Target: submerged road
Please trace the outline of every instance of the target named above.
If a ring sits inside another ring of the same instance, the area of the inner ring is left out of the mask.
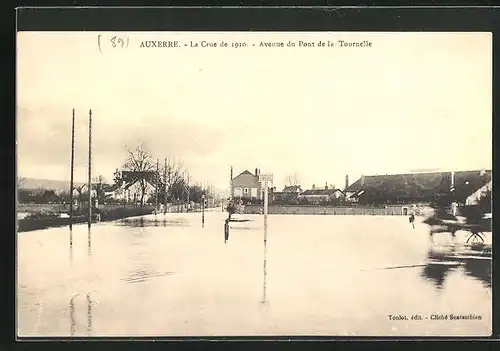
[[[489,335],[491,331],[491,234],[487,234],[485,244],[465,245],[467,234],[459,232],[454,240],[447,234],[437,234],[431,243],[426,226],[417,220],[414,230],[404,216],[268,216],[266,296],[263,304],[264,276],[263,216],[249,215],[250,222],[233,223],[228,243],[224,243],[223,225],[226,214],[221,212],[206,212],[204,229],[200,213],[153,215],[94,225],[89,232],[86,225],[75,225],[71,233],[68,228],[56,228],[17,234],[18,255],[17,294],[17,323],[19,336],[174,336],[237,335],[394,335],[408,336],[441,335]]]

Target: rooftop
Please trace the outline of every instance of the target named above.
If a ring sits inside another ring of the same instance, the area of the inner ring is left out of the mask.
[[[429,199],[439,193],[449,193],[452,181],[452,172],[431,172],[429,173],[420,173],[381,175],[364,176],[348,187],[347,192],[359,193],[362,191],[368,191],[371,193],[378,193],[383,197],[410,198],[416,198]],[[465,198],[491,180],[492,174],[491,170],[482,171],[480,170],[464,171],[454,172],[454,194],[459,198]]]

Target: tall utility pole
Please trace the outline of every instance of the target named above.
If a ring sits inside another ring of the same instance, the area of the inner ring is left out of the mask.
[[[230,172],[230,200],[233,200],[233,168],[231,165]]]
[[[264,256],[263,271],[264,275],[263,294],[263,303],[267,302],[266,301],[267,275],[267,234],[268,206],[268,189],[267,180],[265,180],[264,183]]]
[[[157,158],[156,176],[156,189],[155,206],[155,216],[158,210],[158,201],[159,183],[159,159]]]
[[[268,215],[268,199],[269,201],[268,191],[269,183],[272,184],[273,178],[272,174],[264,174],[266,175],[259,176],[263,186],[264,186],[264,245],[264,256],[263,271],[264,277],[263,288],[263,298],[262,302],[265,303],[267,298],[266,296],[267,282],[267,249]]]
[[[70,203],[69,205],[70,223],[69,225],[71,230],[72,228],[73,216],[73,204],[74,172],[74,155],[75,133],[75,110],[73,107],[72,116],[72,126],[71,147],[71,156],[70,189]]]
[[[92,150],[92,113],[90,109],[89,112],[89,149],[88,180],[89,204],[89,212],[88,225],[89,229],[91,227],[92,215],[92,205],[91,176],[91,168],[92,162],[91,164]]]
[[[189,207],[190,195],[190,187],[189,189],[190,178],[189,171],[187,174],[187,199],[188,205]]]
[[[164,162],[164,194],[163,198],[164,206],[164,214],[166,213],[167,201],[167,160],[165,157]]]

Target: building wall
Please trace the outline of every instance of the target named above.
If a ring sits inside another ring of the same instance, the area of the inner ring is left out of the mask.
[[[257,177],[253,175],[247,174],[242,174],[233,179],[232,183],[233,191],[233,197],[240,197],[249,198],[254,197],[260,200],[261,196],[261,189],[260,184]],[[245,195],[245,189],[247,189],[247,193]]]
[[[394,215],[401,216],[403,213],[401,207],[382,208],[360,207],[341,207],[319,206],[297,206],[293,205],[289,206],[273,205],[268,207],[269,214],[307,215]],[[262,206],[256,205],[245,205],[245,214],[262,214]]]
[[[395,216],[404,216],[404,208],[407,208],[407,216],[413,213],[417,216],[427,217],[433,210],[423,205],[387,206],[383,207],[357,206],[349,207],[315,206],[285,205],[272,205],[268,207],[269,214],[309,215],[372,215]],[[262,206],[256,205],[245,205],[245,214],[262,214]]]

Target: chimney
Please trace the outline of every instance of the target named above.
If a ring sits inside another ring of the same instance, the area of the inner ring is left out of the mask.
[[[455,172],[452,171],[451,173],[450,188],[452,190],[454,189],[455,181]]]
[[[364,186],[365,182],[365,177],[363,174],[360,179],[360,185],[363,186]]]
[[[328,190],[328,185],[326,181],[325,184],[325,190]]]
[[[259,169],[255,168],[255,176],[258,176],[258,170]]]
[[[312,190],[315,190],[315,184],[312,185]]]
[[[349,186],[349,177],[347,174],[345,177],[345,190],[347,190]]]

